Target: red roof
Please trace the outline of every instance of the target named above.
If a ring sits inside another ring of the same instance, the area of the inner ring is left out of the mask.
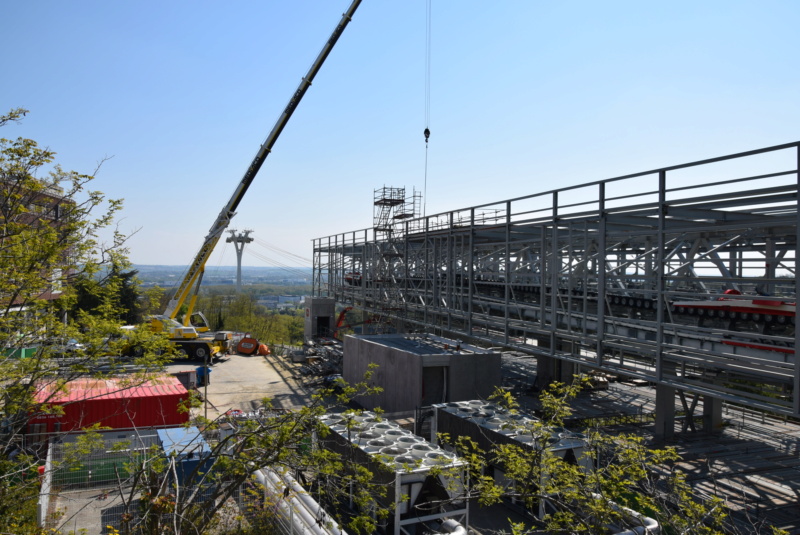
[[[47,433],[79,430],[98,424],[104,427],[115,429],[160,427],[181,425],[189,421],[189,413],[181,408],[189,394],[177,378],[172,376],[160,376],[140,383],[129,377],[105,379],[84,378],[68,382],[63,392],[57,391],[55,383],[41,384],[36,396],[36,402],[46,405],[63,407],[61,412],[42,411],[34,412],[29,421],[31,433]]]
[[[59,404],[85,400],[99,400],[145,398],[179,395],[186,395],[187,391],[178,378],[170,375],[157,377],[141,383],[130,378],[118,378],[100,379],[86,378],[73,380],[67,383],[63,392],[54,392],[56,385],[50,383],[43,386],[36,394],[36,402],[41,403]]]

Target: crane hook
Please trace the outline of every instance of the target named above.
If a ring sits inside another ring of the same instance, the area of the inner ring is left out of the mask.
[[[430,130],[427,128],[425,128],[424,132],[425,140],[425,141],[427,145],[430,135]]]

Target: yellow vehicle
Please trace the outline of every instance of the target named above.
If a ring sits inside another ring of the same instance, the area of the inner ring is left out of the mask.
[[[167,332],[170,339],[177,347],[178,352],[187,358],[199,360],[213,359],[225,354],[230,350],[231,346],[232,333],[228,331],[210,332],[207,326],[201,327],[194,325],[184,325],[176,320],[165,315],[151,316],[151,327],[155,332]]]
[[[180,351],[192,359],[212,359],[228,352],[233,334],[225,331],[211,333],[207,319],[199,312],[194,312],[198,292],[202,279],[206,263],[223,233],[236,213],[236,209],[272,149],[274,144],[335,44],[354,14],[361,0],[353,1],[303,79],[265,141],[260,147],[230,199],[225,205],[212,226],[195,258],[190,266],[163,314],[151,317],[151,328],[155,331],[168,333],[170,339]],[[183,306],[186,305],[182,323],[176,320]]]

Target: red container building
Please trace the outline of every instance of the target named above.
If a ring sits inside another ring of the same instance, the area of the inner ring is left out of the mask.
[[[136,381],[132,387],[130,378],[94,379],[88,378],[69,381],[63,391],[57,391],[57,386],[53,384],[42,385],[35,396],[37,402],[52,406],[61,406],[64,414],[53,414],[35,413],[29,421],[29,430],[35,434],[76,431],[96,424],[113,429],[165,427],[181,425],[189,420],[188,411],[179,411],[180,405],[187,400],[189,395],[186,389],[175,376],[161,376],[142,383]]]

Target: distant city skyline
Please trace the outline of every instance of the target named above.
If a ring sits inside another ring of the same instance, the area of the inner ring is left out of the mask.
[[[278,267],[260,266],[242,266],[242,279],[243,285],[259,284],[271,284],[281,286],[303,286],[310,285],[313,273],[311,268],[301,267],[287,269]],[[185,272],[186,266],[174,265],[175,266],[133,264],[132,268],[138,271],[138,277],[142,282],[144,286],[153,286],[157,285],[168,289],[176,287]],[[203,280],[203,286],[228,285],[235,285],[237,267],[233,266],[213,266],[206,270]]]
[[[281,272],[286,270],[288,268],[272,266],[266,266],[246,265],[242,264],[242,270],[261,270],[269,272]],[[156,264],[133,264],[134,269],[151,268],[182,269],[186,266],[175,264],[176,265]],[[220,265],[212,267],[215,269],[231,269],[235,271],[237,266],[235,265]],[[306,269],[310,270],[313,269],[309,266],[293,266],[288,269],[296,269],[301,270]]]
[[[798,66],[800,3],[788,0],[643,3],[635,1],[546,3],[519,0],[432,2],[430,86],[426,86],[426,2],[363,2],[300,105],[241,205],[229,228],[253,229],[254,247],[245,250],[246,264],[285,266],[311,265],[313,238],[372,227],[372,190],[386,185],[424,192],[427,215],[612,177],[795,141],[800,117],[800,70]],[[7,82],[0,89],[2,105],[30,109],[25,121],[0,128],[2,138],[29,137],[56,152],[63,168],[89,174],[106,158],[91,188],[126,201],[118,229],[129,235],[130,260],[138,264],[187,266],[270,129],[350,2],[346,0],[220,3],[135,3],[42,0],[6,3],[3,12],[9,23],[0,36]],[[236,264],[232,245],[221,242],[207,266]],[[426,152],[423,131],[427,126],[432,132]]]

